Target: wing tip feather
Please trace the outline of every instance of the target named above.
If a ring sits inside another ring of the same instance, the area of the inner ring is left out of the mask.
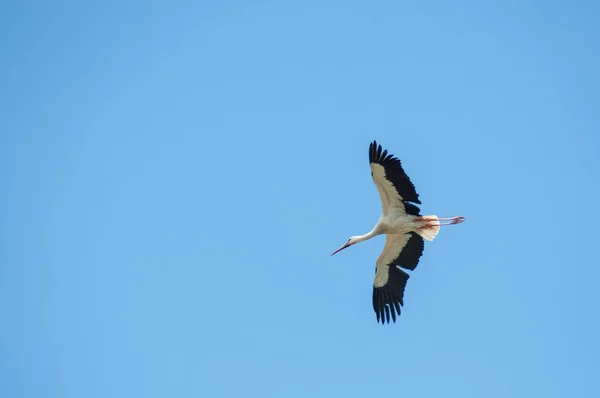
[[[410,276],[405,272],[393,265],[388,268],[389,275],[387,283],[380,287],[373,287],[373,305],[377,320],[383,324],[390,323],[390,320],[395,323],[397,318],[402,314],[401,308],[404,304],[403,298],[406,285]]]

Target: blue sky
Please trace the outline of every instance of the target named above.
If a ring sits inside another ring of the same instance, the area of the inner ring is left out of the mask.
[[[303,1],[145,2],[3,2],[0,6],[0,178],[3,193],[0,197],[0,395],[8,397],[364,397],[371,396],[442,397],[594,397],[600,394],[599,264],[596,248],[600,194],[600,55],[598,51],[600,6],[592,1],[405,2]],[[374,265],[385,240],[382,236],[329,257],[349,236],[367,233],[378,219],[381,205],[368,168],[368,144],[374,139],[400,158],[421,196],[423,214],[466,215],[467,223],[444,229],[426,249],[408,284],[402,315],[396,324],[378,325],[371,304]]]

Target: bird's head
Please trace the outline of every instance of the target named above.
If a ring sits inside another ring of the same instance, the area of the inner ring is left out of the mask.
[[[331,254],[331,256],[332,256],[337,253],[346,248],[349,247],[354,244],[357,243],[358,239],[358,237],[353,236],[349,238],[347,242],[338,249]]]

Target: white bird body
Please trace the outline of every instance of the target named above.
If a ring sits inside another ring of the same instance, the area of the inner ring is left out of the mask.
[[[457,224],[464,221],[465,217],[457,217],[441,219],[434,215],[420,216],[418,207],[414,203],[421,203],[411,181],[404,171],[399,160],[386,151],[382,151],[382,147],[374,141],[370,144],[369,155],[371,174],[380,196],[382,210],[382,214],[372,230],[365,235],[353,236],[332,255],[350,246],[382,234],[386,234],[386,243],[376,262],[376,272],[373,289],[373,305],[378,320],[390,322],[390,314],[393,321],[396,322],[396,314],[400,315],[403,304],[404,292],[409,275],[397,266],[413,271],[416,267],[424,249],[423,238],[431,242],[437,235],[441,226]],[[439,220],[452,220],[444,225]]]

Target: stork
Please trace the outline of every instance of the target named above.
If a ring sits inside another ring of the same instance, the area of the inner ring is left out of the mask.
[[[347,242],[331,254],[332,256],[344,249],[382,234],[386,235],[385,245],[376,262],[372,301],[378,322],[390,324],[390,316],[395,324],[396,315],[400,316],[401,308],[404,304],[404,291],[410,275],[398,267],[414,271],[424,250],[424,239],[431,241],[436,237],[441,226],[458,224],[464,221],[465,217],[459,216],[448,218],[439,218],[435,215],[422,216],[418,206],[421,202],[413,184],[403,169],[400,160],[373,141],[369,149],[369,159],[372,178],[379,193],[382,209],[381,216],[372,230],[363,236],[351,236]]]

